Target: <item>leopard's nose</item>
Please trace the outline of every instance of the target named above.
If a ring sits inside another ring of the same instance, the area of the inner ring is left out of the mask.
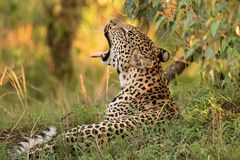
[[[104,33],[106,33],[113,28],[117,26],[120,22],[116,19],[114,18],[115,19],[110,19],[108,23],[106,25],[104,29]]]
[[[116,25],[120,22],[115,18],[111,19],[110,19],[109,23],[112,25]]]

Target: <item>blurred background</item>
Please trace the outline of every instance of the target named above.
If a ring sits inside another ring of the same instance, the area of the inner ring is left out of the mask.
[[[103,33],[104,25],[112,18],[117,18],[140,28],[149,35],[158,46],[168,50],[171,54],[171,60],[164,65],[171,88],[174,93],[174,86],[188,84],[193,82],[199,84],[207,84],[223,90],[229,86],[239,89],[240,79],[240,5],[238,1],[211,0],[134,0],[43,0],[39,1],[33,0],[9,0],[0,2],[0,117],[0,121],[4,123],[1,128],[6,128],[8,123],[17,125],[23,115],[32,112],[37,115],[43,112],[50,115],[55,112],[64,115],[70,112],[73,105],[98,105],[110,100],[120,89],[116,71],[101,64],[100,59],[90,59],[89,54],[109,49]]]

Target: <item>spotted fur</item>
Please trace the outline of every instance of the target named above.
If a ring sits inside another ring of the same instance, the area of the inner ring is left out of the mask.
[[[54,139],[60,139],[70,146],[82,145],[84,144],[87,148],[93,141],[100,144],[112,139],[117,135],[126,136],[131,136],[134,130],[140,127],[146,126],[153,127],[164,119],[168,118],[172,118],[178,115],[178,108],[175,106],[170,94],[161,64],[169,59],[169,54],[166,50],[158,48],[140,29],[128,24],[122,23],[112,18],[105,26],[104,32],[109,44],[109,51],[97,55],[102,58],[102,62],[107,65],[115,67],[119,75],[121,90],[118,95],[114,97],[112,101],[108,104],[104,120],[102,122],[91,124],[78,126],[65,133],[60,134]],[[56,129],[52,127],[44,131],[34,138],[30,139],[25,142],[21,142],[15,146],[13,152],[10,152],[14,155],[20,155],[27,152],[29,156],[40,152],[42,150],[56,145],[56,143],[51,144],[49,143],[50,139],[57,134]],[[38,147],[39,143],[44,143],[44,147]]]

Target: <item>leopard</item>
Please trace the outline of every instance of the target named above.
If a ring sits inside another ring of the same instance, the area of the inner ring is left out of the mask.
[[[108,43],[109,48],[106,52],[101,52],[91,55],[92,58],[97,58],[101,59],[102,63],[113,68],[117,71],[119,78],[121,90],[112,100],[107,106],[104,119],[101,122],[90,124],[79,125],[63,133],[58,133],[57,128],[55,127],[49,127],[33,137],[16,144],[10,152],[15,157],[25,154],[29,157],[35,155],[43,150],[49,150],[57,145],[53,142],[60,138],[66,144],[72,148],[77,145],[84,145],[86,148],[90,146],[92,142],[99,144],[105,143],[117,136],[126,137],[131,137],[138,128],[147,127],[153,128],[164,120],[179,117],[179,110],[172,99],[162,64],[170,59],[170,54],[167,50],[160,48],[148,37],[146,33],[142,32],[140,28],[134,26],[120,21],[116,19],[110,19],[104,27],[104,35]]]

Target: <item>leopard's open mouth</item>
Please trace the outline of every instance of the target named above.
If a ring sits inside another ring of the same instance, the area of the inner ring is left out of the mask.
[[[96,58],[101,57],[102,59],[102,61],[107,61],[110,55],[111,43],[110,38],[108,32],[105,32],[104,34],[108,42],[109,48],[106,52],[99,52],[91,55],[91,58]]]

